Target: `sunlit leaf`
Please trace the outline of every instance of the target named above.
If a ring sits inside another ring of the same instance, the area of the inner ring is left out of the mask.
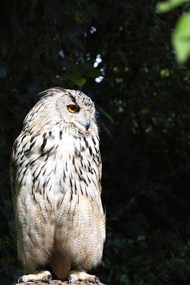
[[[180,63],[184,63],[190,55],[190,13],[186,13],[188,14],[183,14],[179,19],[177,23],[174,31],[172,37],[172,44],[174,48],[177,60]]]
[[[190,0],[168,0],[170,1],[160,2],[156,5],[156,11],[159,13],[169,12],[171,10],[175,8],[184,3],[190,2]]]
[[[163,69],[162,70],[161,68],[160,73],[161,78],[166,78],[170,76],[170,70],[167,68]]]

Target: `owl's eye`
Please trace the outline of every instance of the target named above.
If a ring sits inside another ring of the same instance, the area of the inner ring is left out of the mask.
[[[68,104],[67,108],[70,113],[78,113],[80,109],[81,108],[77,105],[73,104],[69,105]]]

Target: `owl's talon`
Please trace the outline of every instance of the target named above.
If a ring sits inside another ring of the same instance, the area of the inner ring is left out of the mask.
[[[74,276],[69,275],[68,278],[68,283],[74,283],[75,281],[76,280],[72,277]]]
[[[48,283],[52,280],[52,276],[51,273],[47,275],[46,278],[45,277],[43,281],[47,283]]]
[[[22,275],[18,280],[18,283],[25,283],[29,282],[42,281],[48,283],[49,283],[52,278],[52,276],[50,272],[48,271],[41,271],[43,272],[39,272],[35,274]]]
[[[87,281],[98,284],[101,283],[99,278],[97,276],[93,275],[91,275],[83,271],[72,271],[69,273],[71,273],[68,277],[68,283],[73,283],[78,280],[79,281]]]
[[[99,277],[95,276],[94,281],[97,283],[101,283]]]
[[[19,277],[18,282],[19,283],[20,283],[24,282],[23,278],[21,277],[23,276]]]

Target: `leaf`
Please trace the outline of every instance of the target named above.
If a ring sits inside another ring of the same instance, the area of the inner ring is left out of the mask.
[[[172,37],[172,43],[176,56],[178,62],[180,63],[184,63],[190,55],[190,28],[189,30],[190,24],[190,11],[189,13],[183,14],[179,19],[177,23],[174,31]]]
[[[190,2],[190,0],[171,0],[169,1],[161,2],[156,5],[156,11],[157,13],[161,13],[168,12],[173,9],[184,3]]]
[[[81,78],[74,80],[75,84],[79,86],[84,86],[86,83],[86,79],[81,77]]]
[[[113,118],[109,115],[111,114],[109,114],[104,110],[100,107],[98,109],[100,112],[101,113],[106,117],[107,117],[108,120],[112,123],[113,123]]]
[[[161,68],[160,73],[161,78],[166,78],[170,76],[170,70],[167,68],[163,69],[162,70]]]

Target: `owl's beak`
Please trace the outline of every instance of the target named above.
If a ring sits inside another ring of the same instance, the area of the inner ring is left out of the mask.
[[[88,132],[88,130],[90,126],[90,120],[88,120],[85,125],[86,132],[87,130]]]

